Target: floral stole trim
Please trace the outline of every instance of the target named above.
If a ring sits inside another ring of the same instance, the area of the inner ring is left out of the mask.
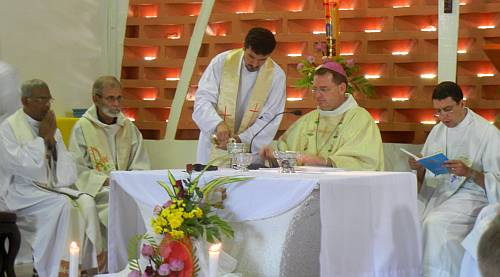
[[[93,168],[97,171],[107,174],[114,170],[127,170],[129,162],[129,158],[131,151],[131,122],[125,121],[124,126],[120,128],[115,137],[117,161],[117,165],[112,158],[111,151],[105,131],[90,120],[84,117],[82,117],[79,124],[80,124],[87,146],[87,148]]]

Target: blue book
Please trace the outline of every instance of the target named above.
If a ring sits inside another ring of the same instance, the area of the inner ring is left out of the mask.
[[[443,166],[444,162],[448,160],[448,159],[443,153],[439,152],[429,156],[423,157],[420,158],[404,149],[401,148],[400,150],[409,155],[413,157],[418,162],[427,169],[436,175],[447,174],[449,173],[449,169]]]

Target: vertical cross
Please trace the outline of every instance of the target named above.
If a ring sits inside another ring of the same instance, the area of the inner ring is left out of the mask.
[[[249,111],[255,113],[260,111],[258,109],[257,111],[258,104],[255,104],[254,108],[249,110]]]
[[[219,115],[223,116],[223,121],[226,121],[226,117],[231,116],[231,115],[227,113],[227,106],[225,106],[224,109],[224,113],[220,113]]]

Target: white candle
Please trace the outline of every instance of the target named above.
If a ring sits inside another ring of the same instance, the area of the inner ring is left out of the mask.
[[[221,247],[221,243],[217,243],[210,246],[208,251],[209,255],[209,272],[208,277],[215,277],[217,276],[219,260],[220,251]]]
[[[79,255],[80,249],[77,244],[77,243],[73,241],[70,245],[70,249],[69,268],[69,277],[78,277],[79,275]]]

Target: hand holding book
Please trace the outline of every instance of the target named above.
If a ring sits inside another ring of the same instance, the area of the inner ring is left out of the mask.
[[[451,174],[453,174],[459,176],[464,176],[469,177],[471,173],[470,174],[471,169],[465,165],[463,161],[457,160],[449,160],[445,162],[444,162],[443,166],[447,168]]]
[[[400,148],[401,151],[407,154],[411,157],[415,159],[415,161],[419,163],[421,165],[432,172],[436,175],[445,174],[449,173],[449,172],[448,168],[444,166],[444,163],[449,160],[448,159],[443,153],[437,153],[429,156],[423,157],[419,157],[413,154],[402,148]]]

